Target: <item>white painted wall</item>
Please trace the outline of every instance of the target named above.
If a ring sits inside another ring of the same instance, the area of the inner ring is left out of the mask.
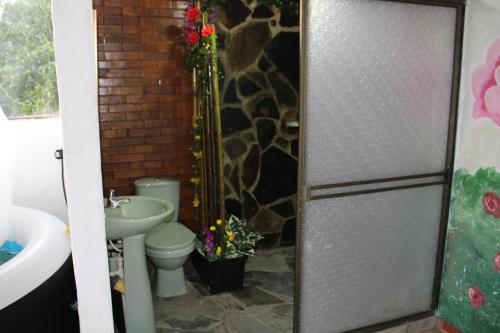
[[[41,119],[25,119],[9,120],[14,142],[10,143],[15,145],[15,155],[13,173],[14,188],[13,193],[13,204],[42,210],[56,216],[67,223],[67,210],[64,200],[61,177],[61,168],[60,161],[55,159],[53,154],[56,149],[62,148],[62,126],[60,118],[43,118]]]
[[[59,93],[59,104],[63,126],[63,136],[68,205],[68,216],[71,229],[72,250],[79,308],[80,328],[82,333],[114,333],[113,324],[105,232],[100,153],[97,94],[96,49],[93,27],[92,0],[53,0],[52,10],[57,78]]]

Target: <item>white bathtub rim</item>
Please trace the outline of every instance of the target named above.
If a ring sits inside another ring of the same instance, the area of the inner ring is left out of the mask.
[[[64,264],[71,252],[70,239],[66,232],[66,225],[59,219],[45,212],[29,208],[14,206],[7,207],[8,223],[12,225],[4,230],[10,230],[10,234],[7,239],[13,240],[24,246],[23,250],[12,259],[0,266],[0,311],[38,287],[49,278]]]

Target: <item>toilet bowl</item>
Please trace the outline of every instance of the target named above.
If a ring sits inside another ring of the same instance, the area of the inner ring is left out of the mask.
[[[194,247],[195,234],[178,222],[180,181],[170,178],[143,178],[134,182],[136,195],[154,197],[169,201],[174,205],[175,211],[172,218],[150,230],[146,235],[145,242],[145,249],[146,255],[150,261],[156,268],[156,278],[153,279],[153,292],[156,296],[163,297],[170,297],[180,295],[186,293],[186,285],[183,267]]]

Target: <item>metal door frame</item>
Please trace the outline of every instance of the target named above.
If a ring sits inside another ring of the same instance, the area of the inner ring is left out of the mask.
[[[293,332],[298,333],[300,329],[300,297],[301,275],[300,264],[301,252],[300,248],[303,223],[302,219],[303,209],[305,201],[388,191],[392,191],[440,184],[444,185],[437,248],[431,308],[427,311],[380,323],[352,330],[344,333],[361,333],[377,331],[392,327],[409,321],[418,320],[433,315],[438,306],[448,220],[454,158],[461,68],[465,7],[465,0],[370,0],[374,1],[385,1],[456,8],[455,38],[454,43],[452,83],[446,157],[444,172],[377,179],[324,185],[308,186],[304,184],[305,156],[306,106],[305,96],[306,91],[305,48],[307,44],[306,33],[307,0],[301,0],[300,7],[300,108],[298,192],[297,211],[295,265],[294,306],[294,315]],[[425,182],[409,185],[391,186],[373,189],[318,195],[313,195],[311,191],[325,189],[334,189],[351,186],[374,184],[417,179],[438,176],[442,177],[441,181]]]

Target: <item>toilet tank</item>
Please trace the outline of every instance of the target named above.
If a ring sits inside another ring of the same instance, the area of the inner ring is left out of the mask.
[[[172,178],[143,178],[137,180],[134,182],[135,192],[136,195],[154,197],[168,201],[174,205],[175,211],[173,217],[169,222],[178,222],[180,199],[180,181],[176,179]]]

